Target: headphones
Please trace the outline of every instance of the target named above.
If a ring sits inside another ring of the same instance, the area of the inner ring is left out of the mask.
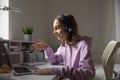
[[[62,15],[63,19],[64,20],[66,25],[65,28],[65,32],[72,33],[72,29],[69,24],[67,20],[67,17],[64,15]]]

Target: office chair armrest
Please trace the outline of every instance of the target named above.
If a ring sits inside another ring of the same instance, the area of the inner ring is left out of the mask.
[[[118,74],[114,69],[113,74],[113,76],[111,80],[119,80],[120,76],[120,74]]]

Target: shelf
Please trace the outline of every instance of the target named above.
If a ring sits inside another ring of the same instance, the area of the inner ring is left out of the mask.
[[[1,58],[3,55],[5,58],[4,50],[3,52],[4,48],[3,50],[2,45],[4,43],[8,43],[8,49],[10,54],[12,58],[11,57],[13,64],[17,64],[25,62],[24,61],[24,55],[23,54],[25,50],[29,50],[29,51],[33,50],[32,44],[35,42],[31,41],[27,41],[13,40],[0,40],[0,51],[1,49],[0,54]],[[23,52],[23,50],[24,50],[24,51]],[[0,60],[1,60],[1,59],[0,58]]]

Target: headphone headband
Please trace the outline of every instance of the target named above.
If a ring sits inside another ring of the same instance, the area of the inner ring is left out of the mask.
[[[68,20],[67,22],[67,17],[64,15],[62,15],[63,19],[64,20],[66,25],[65,30],[66,32],[71,33],[72,32],[72,28],[70,26]]]

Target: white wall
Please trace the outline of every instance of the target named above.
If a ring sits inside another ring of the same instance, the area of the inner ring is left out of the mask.
[[[32,25],[34,26],[33,39],[35,41],[41,38],[45,40],[55,49],[57,49],[58,45],[58,42],[52,32],[53,31],[52,26],[53,19],[58,15],[66,13],[72,14],[74,15],[79,27],[79,31],[81,35],[87,35],[92,37],[93,39],[93,43],[92,52],[97,53],[101,53],[101,52],[104,48],[104,26],[103,22],[104,18],[103,5],[103,0],[10,0],[11,2],[11,6],[19,7],[20,8],[22,12],[20,13],[18,13],[10,12],[11,33],[12,32],[11,38],[14,39],[23,40],[23,34],[21,30],[26,24],[28,25]],[[14,2],[11,1],[16,1]]]

